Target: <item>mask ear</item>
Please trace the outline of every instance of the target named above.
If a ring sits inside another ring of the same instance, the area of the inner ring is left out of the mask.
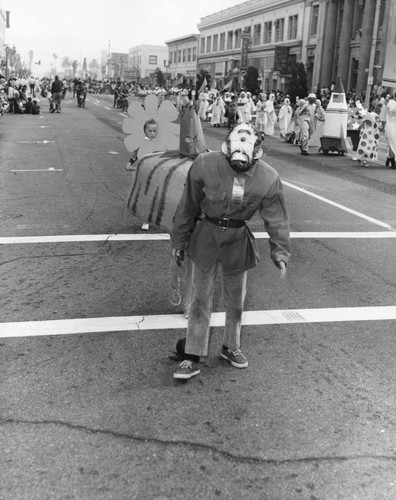
[[[253,156],[254,160],[258,160],[263,154],[263,152],[262,148],[258,148],[257,151],[256,149]]]
[[[221,152],[222,150],[223,154],[227,156],[228,152],[228,144],[227,142],[223,142],[221,148]]]

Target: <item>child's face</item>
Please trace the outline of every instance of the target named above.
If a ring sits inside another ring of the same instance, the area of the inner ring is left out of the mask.
[[[148,139],[153,140],[157,137],[158,133],[158,125],[156,124],[148,124],[145,128],[145,134]]]

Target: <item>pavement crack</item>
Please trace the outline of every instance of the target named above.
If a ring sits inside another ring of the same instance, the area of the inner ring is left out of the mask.
[[[186,448],[192,449],[196,451],[208,452],[232,462],[241,463],[251,463],[261,465],[270,465],[277,466],[302,464],[339,463],[350,461],[358,461],[371,460],[396,462],[396,455],[367,454],[317,456],[294,457],[282,459],[266,458],[244,455],[240,455],[224,450],[218,448],[212,445],[204,443],[193,442],[185,440],[171,440],[156,438],[152,438],[131,434],[119,432],[107,429],[93,428],[82,425],[73,424],[59,420],[41,420],[5,419],[0,417],[0,426],[13,425],[48,426],[55,426],[67,428],[73,431],[82,432],[89,435],[99,435],[111,437],[117,439],[150,444],[154,444],[165,447]]]

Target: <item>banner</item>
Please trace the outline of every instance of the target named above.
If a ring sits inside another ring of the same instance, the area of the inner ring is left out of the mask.
[[[383,76],[382,81],[382,87],[391,87],[396,88],[396,44],[389,43],[386,48],[386,52],[385,59]]]

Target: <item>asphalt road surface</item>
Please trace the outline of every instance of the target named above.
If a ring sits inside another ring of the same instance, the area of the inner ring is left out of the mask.
[[[385,147],[382,143],[380,160],[365,168],[345,156],[319,154],[315,149],[305,158],[295,146],[282,142],[277,135],[265,139],[263,157],[281,173],[291,217],[292,257],[285,282],[271,261],[262,221],[257,216],[249,223],[258,238],[262,262],[250,273],[241,347],[250,362],[247,370],[238,370],[219,360],[224,318],[220,282],[216,288],[209,358],[202,360],[201,374],[184,385],[173,381],[176,341],[185,335],[186,322],[181,311],[168,303],[170,250],[169,237],[152,227],[147,233],[140,230],[142,221],[126,212],[126,201],[133,175],[124,168],[128,158],[121,125],[125,115],[112,107],[112,97],[89,95],[83,110],[69,98],[63,102],[61,114],[50,114],[45,101],[41,116],[4,115],[0,120],[0,267],[1,279],[0,312],[0,500],[95,499],[243,499],[263,500],[396,499],[396,399],[395,395],[396,311],[396,172],[383,166]],[[227,131],[203,123],[208,148],[219,149]]]

